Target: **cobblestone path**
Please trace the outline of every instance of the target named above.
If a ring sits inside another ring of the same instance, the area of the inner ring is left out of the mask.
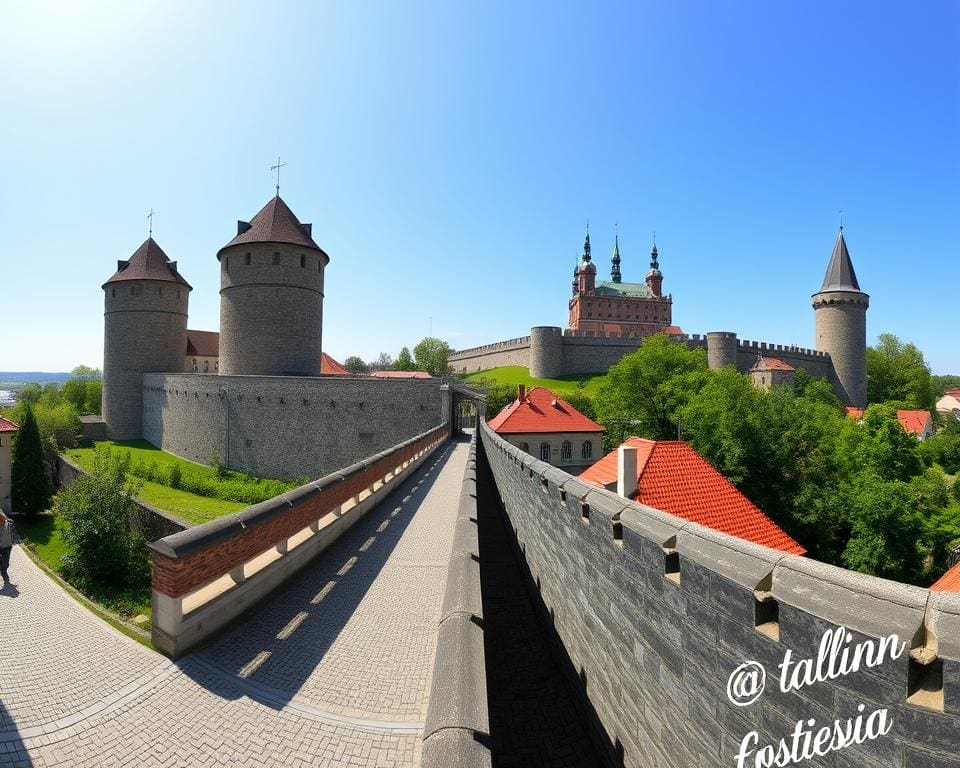
[[[468,444],[451,441],[392,495],[239,625],[195,653],[175,663],[123,636],[76,603],[15,547],[10,568],[13,586],[0,591],[0,766],[379,766],[386,768],[417,765],[435,649],[437,626]]]

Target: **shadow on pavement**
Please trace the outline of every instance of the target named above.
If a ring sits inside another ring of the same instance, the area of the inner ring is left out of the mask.
[[[15,723],[3,704],[4,691],[2,678],[0,678],[0,766],[4,767],[13,766],[20,768],[27,768],[33,764],[22,741]]]

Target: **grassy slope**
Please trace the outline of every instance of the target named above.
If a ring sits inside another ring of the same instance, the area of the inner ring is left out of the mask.
[[[536,386],[546,387],[558,395],[562,396],[576,392],[580,381],[587,381],[583,393],[590,397],[596,397],[598,387],[605,381],[606,374],[567,375],[553,379],[535,379],[530,377],[528,369],[521,366],[507,366],[464,374],[463,378],[468,381],[482,382],[483,379],[493,379],[499,384],[515,386],[522,383],[529,387]]]
[[[158,483],[137,479],[142,485],[138,495],[146,502],[188,522],[196,524],[206,522],[222,515],[245,508],[246,504],[207,497],[175,489]],[[146,441],[133,441],[106,441],[110,446],[132,454],[131,458],[135,463],[139,458],[148,463],[153,461],[160,469],[166,469],[175,464],[179,464],[184,474],[191,473],[216,479],[215,469],[187,461],[160,450]],[[92,470],[93,448],[79,448],[65,451],[67,457],[82,468]]]

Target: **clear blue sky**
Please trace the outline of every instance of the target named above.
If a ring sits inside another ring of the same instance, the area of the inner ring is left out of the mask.
[[[147,211],[156,209],[154,236],[192,284],[190,327],[218,328],[217,251],[274,194],[270,165],[282,154],[281,194],[331,257],[324,310],[324,348],[337,358],[395,353],[433,331],[458,348],[524,335],[531,325],[565,325],[572,270],[588,220],[600,273],[607,274],[615,222],[619,227],[625,281],[642,281],[654,228],[676,323],[689,332],[732,329],[747,338],[813,346],[811,294],[819,288],[844,207],[848,242],[863,289],[870,293],[869,339],[886,330],[921,346],[936,373],[960,373],[958,274],[960,231],[960,3],[901,3],[480,3],[44,2],[4,2],[0,32],[0,297],[0,370],[61,370],[102,361],[102,283],[147,237]]]

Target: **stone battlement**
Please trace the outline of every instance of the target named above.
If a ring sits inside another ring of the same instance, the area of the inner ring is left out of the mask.
[[[504,350],[509,350],[523,348],[529,346],[530,337],[526,336],[465,349],[455,351],[450,354],[449,359],[454,360],[466,357],[496,352]]]

